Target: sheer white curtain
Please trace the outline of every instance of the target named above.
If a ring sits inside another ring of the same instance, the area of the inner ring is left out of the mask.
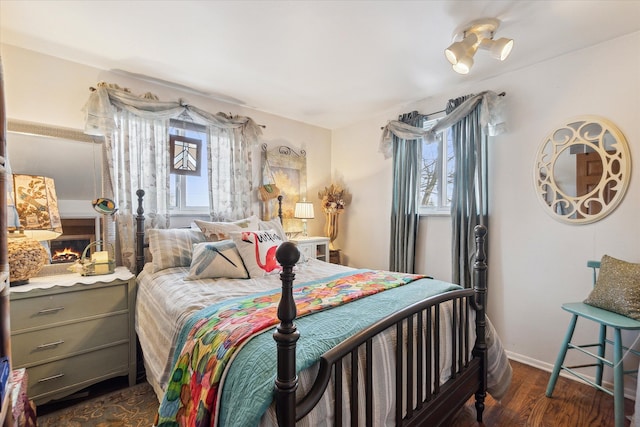
[[[141,189],[145,190],[144,206],[146,227],[165,228],[169,226],[169,185],[170,181],[169,120],[186,113],[196,121],[207,126],[209,135],[208,165],[210,209],[212,218],[231,220],[248,216],[255,191],[252,180],[252,161],[251,152],[261,134],[261,128],[250,118],[238,116],[230,117],[222,113],[212,114],[194,107],[176,102],[162,102],[149,93],[139,97],[116,86],[101,83],[92,93],[85,107],[85,133],[105,136],[105,152],[108,166],[103,191],[106,196],[114,199],[118,207],[117,229],[122,263],[133,269],[135,265],[135,218],[137,207],[136,190]]]

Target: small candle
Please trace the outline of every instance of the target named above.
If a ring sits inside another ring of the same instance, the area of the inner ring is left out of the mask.
[[[91,260],[95,263],[108,263],[109,259],[109,255],[108,251],[99,251],[92,254]]]
[[[100,275],[101,274],[108,274],[109,272],[109,267],[108,263],[104,263],[106,264],[95,264],[94,267],[94,274]]]

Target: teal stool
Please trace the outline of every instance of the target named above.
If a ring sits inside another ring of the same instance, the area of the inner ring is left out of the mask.
[[[630,371],[624,371],[622,362],[623,350],[627,350],[639,356],[640,352],[630,349],[622,345],[621,330],[640,330],[640,322],[625,316],[579,302],[562,304],[562,309],[571,313],[572,317],[547,387],[546,396],[551,397],[561,369],[577,377],[600,390],[614,396],[615,427],[623,427],[625,419],[624,414],[624,374],[637,374],[637,369]],[[578,317],[590,320],[600,324],[599,341],[593,344],[575,345],[571,341]],[[563,365],[568,349],[578,350],[595,359],[595,363],[573,366],[567,366]],[[603,366],[606,365],[613,368],[613,391],[602,386]],[[596,367],[595,382],[575,370],[576,368]],[[587,266],[593,269],[593,279],[595,284],[598,269],[600,265],[600,261],[588,261]],[[605,344],[613,344],[613,360],[611,361],[605,358]],[[613,329],[613,341],[606,338],[608,326]],[[597,348],[597,354],[585,349],[591,347]]]

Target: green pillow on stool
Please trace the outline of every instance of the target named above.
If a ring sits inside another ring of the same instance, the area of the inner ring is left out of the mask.
[[[640,264],[623,261],[604,254],[601,261],[600,269],[596,283],[591,293],[584,302],[590,305],[610,311],[632,318],[636,320],[640,320]]]

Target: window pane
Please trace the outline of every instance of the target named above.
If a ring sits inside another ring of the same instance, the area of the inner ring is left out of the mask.
[[[176,184],[177,176],[174,174],[170,174],[170,191],[169,200],[170,208],[176,208],[177,206],[177,196],[176,191],[177,193]]]
[[[438,133],[434,142],[428,143],[423,143],[423,148],[420,193],[420,206],[424,209],[424,213],[432,211],[446,212],[451,204],[453,189],[453,181],[456,164],[454,156],[452,136],[449,128]],[[424,128],[429,129],[436,125],[439,119],[435,119],[425,123]]]
[[[449,129],[444,132],[446,139],[446,156],[447,160],[446,167],[447,174],[446,185],[446,197],[445,206],[451,206],[451,204],[453,193],[453,187],[454,175],[456,164],[452,137],[452,133]]]
[[[421,177],[421,205],[429,207],[438,207],[438,179],[440,168],[439,169],[440,149],[440,141],[423,145],[423,155]]]

